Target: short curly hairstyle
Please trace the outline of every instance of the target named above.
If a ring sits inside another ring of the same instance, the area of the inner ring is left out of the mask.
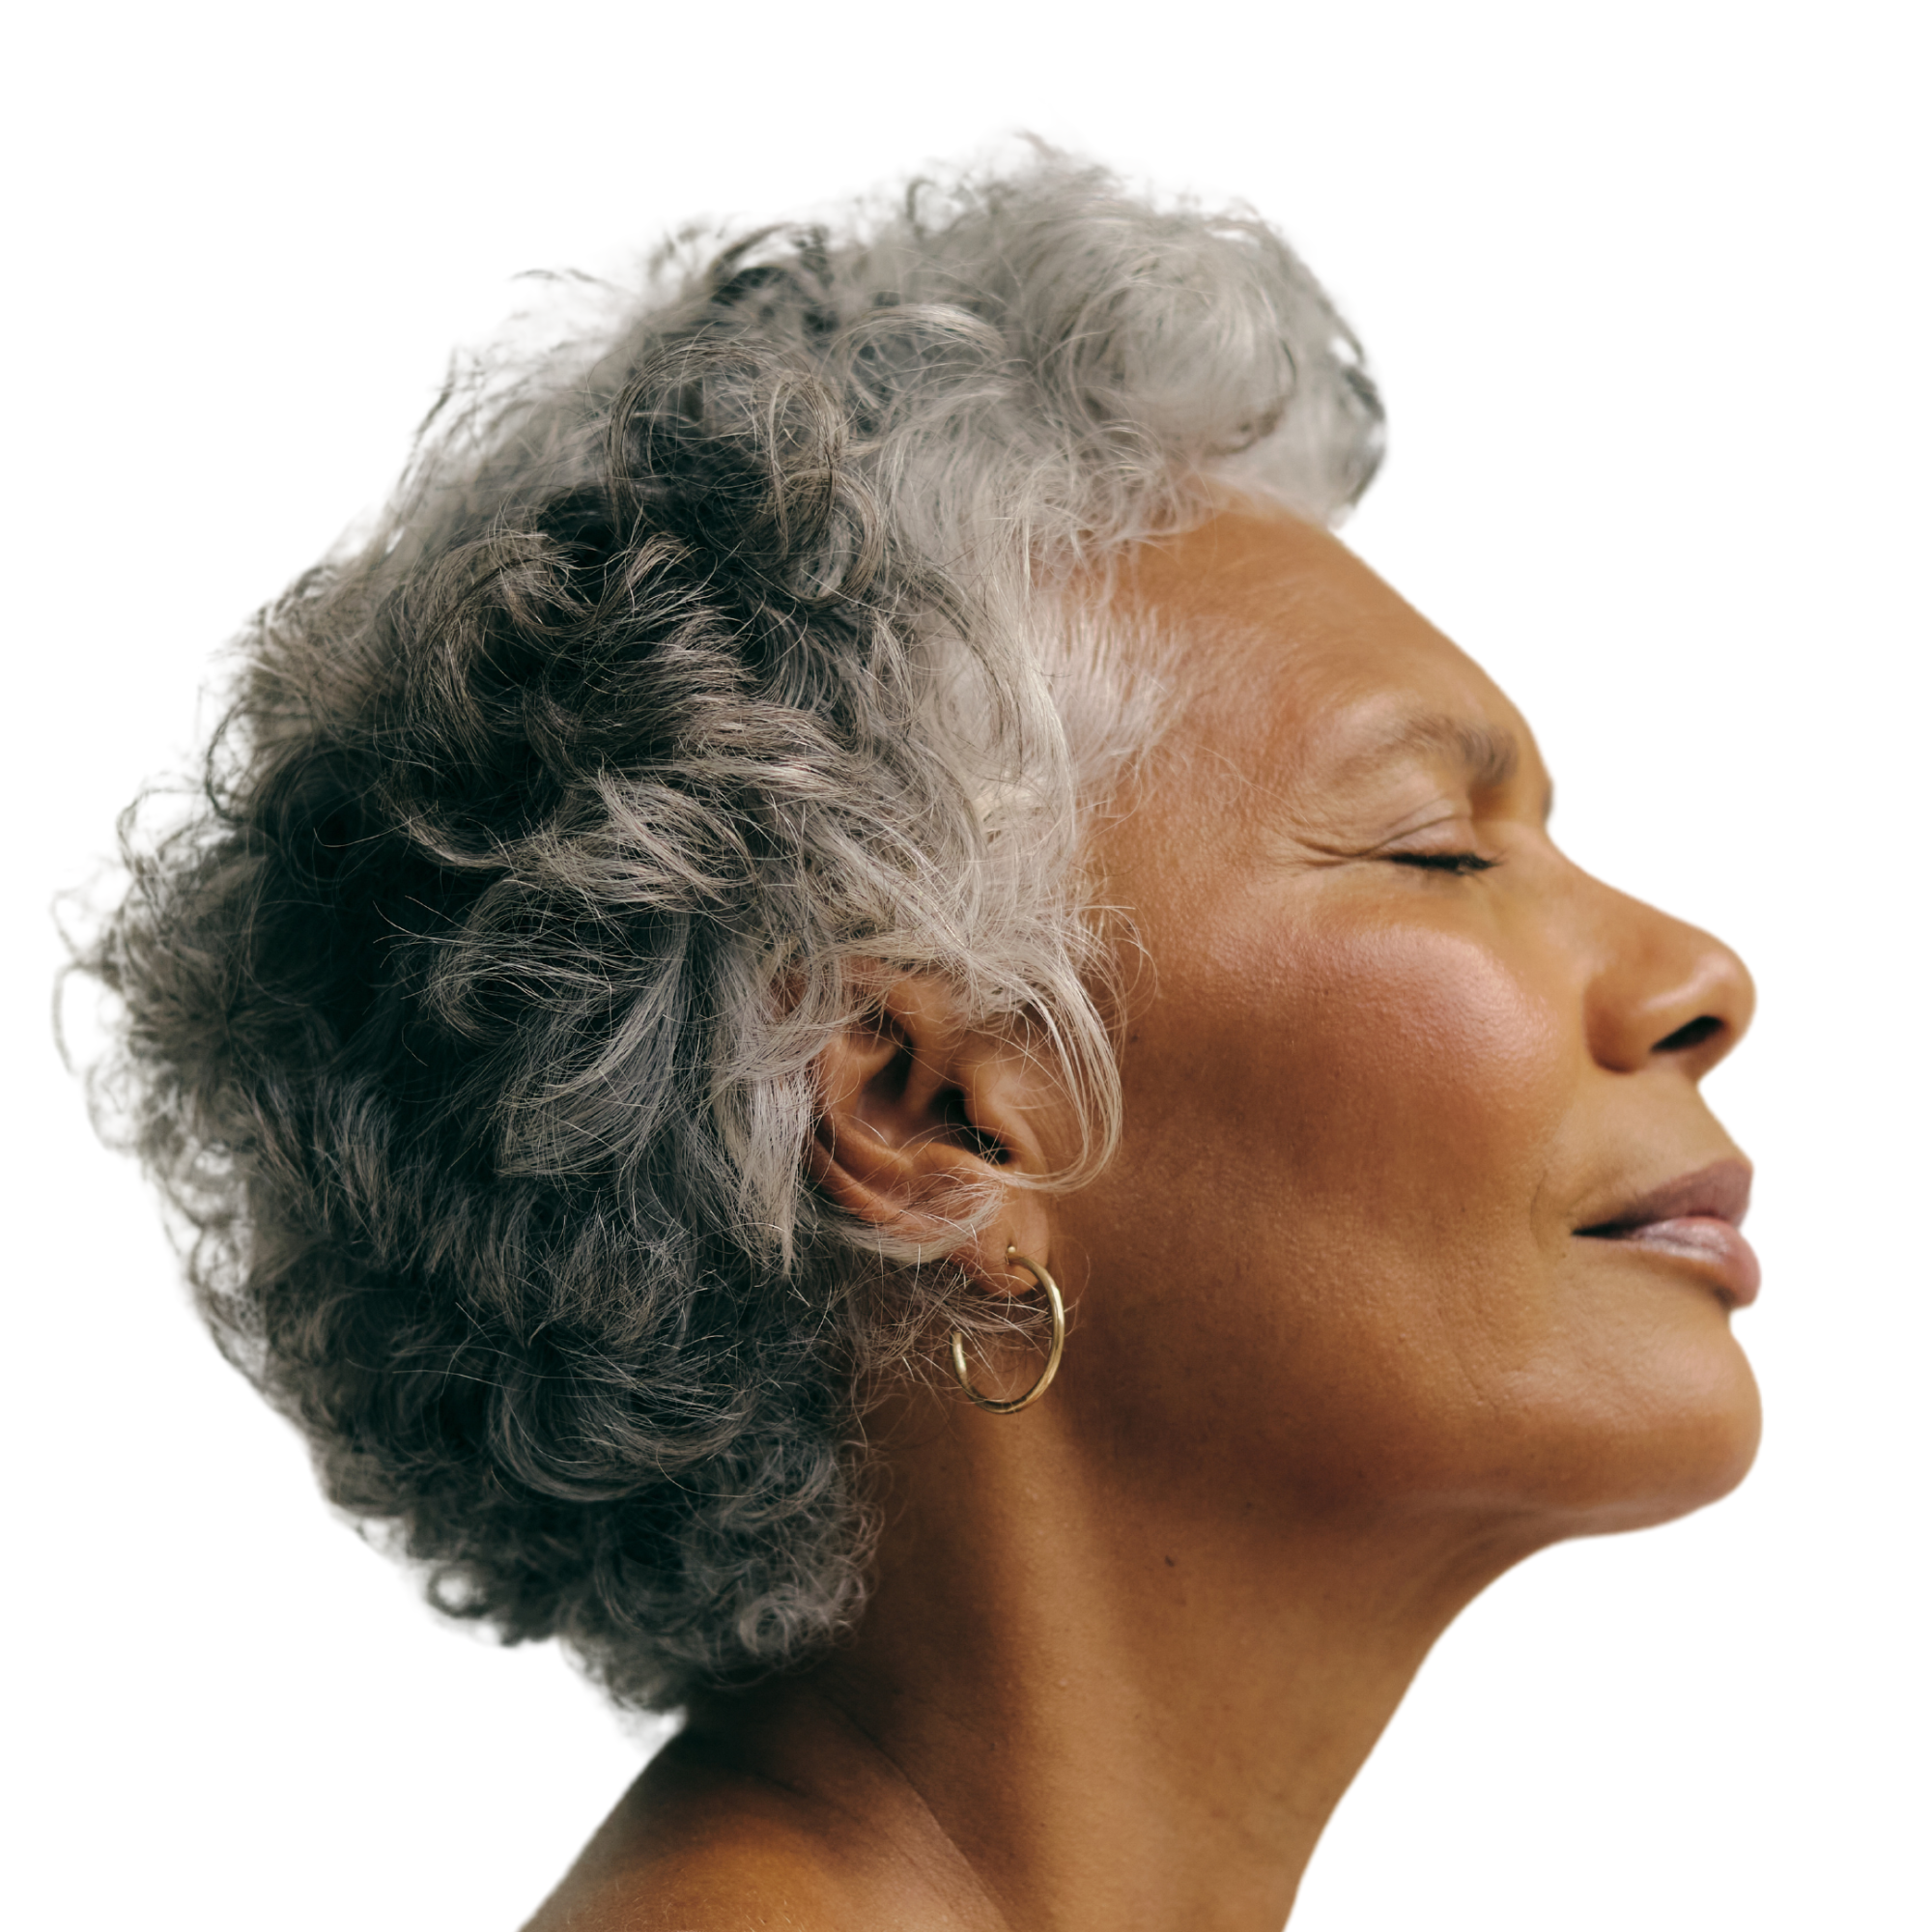
[[[935,1324],[993,1320],[941,1257],[895,1251],[813,1191],[814,1056],[875,999],[879,970],[942,975],[973,1027],[1013,1029],[1056,1070],[1088,1131],[1065,1185],[1105,1160],[1120,1110],[1105,1008],[1110,957],[1079,865],[1084,814],[1151,726],[1126,639],[1091,588],[1129,544],[1198,522],[1232,491],[1333,521],[1367,485],[1380,451],[1381,412],[1353,337],[1290,248],[1257,217],[1137,200],[1103,171],[1043,150],[1016,169],[929,179],[830,225],[767,229],[723,245],[690,230],[653,258],[641,295],[588,287],[593,321],[537,353],[500,351],[462,365],[374,533],[342,547],[256,617],[191,815],[123,821],[131,888],[84,942],[80,963],[117,995],[120,1033],[99,1088],[179,1214],[197,1299],[224,1350],[306,1435],[328,1496],[427,1572],[431,1600],[513,1640],[557,1635],[620,1702],[661,1708],[799,1660],[853,1621],[865,1594],[865,1393],[927,1353]]]

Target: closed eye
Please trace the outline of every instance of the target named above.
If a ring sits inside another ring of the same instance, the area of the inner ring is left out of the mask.
[[[1418,868],[1460,874],[1471,873],[1492,869],[1502,862],[1487,858],[1473,851],[1429,852],[1410,851],[1390,853],[1385,856],[1393,863]]]

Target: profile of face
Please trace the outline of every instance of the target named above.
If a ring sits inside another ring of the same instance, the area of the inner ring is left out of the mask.
[[[1700,1098],[1699,1083],[1748,1025],[1753,990],[1741,961],[1712,938],[1595,881],[1560,854],[1546,830],[1551,787],[1527,724],[1481,669],[1326,532],[1284,515],[1228,511],[1183,537],[1144,546],[1115,593],[1175,643],[1174,717],[1091,854],[1104,901],[1126,910],[1147,963],[1122,1027],[1122,1139],[1099,1179],[1060,1197],[1015,1189],[978,1271],[1023,1291],[1001,1250],[1046,1257],[1077,1299],[1077,1321],[1042,1429],[1064,1432],[1149,1539],[1260,1556],[1260,1511],[1350,1540],[1435,1523],[1448,1551],[1481,1548],[1470,1585],[1544,1543],[1666,1520],[1725,1493],[1748,1468],[1760,1427],[1756,1389],[1729,1319],[1756,1291],[1756,1263],[1740,1233],[1750,1171]],[[950,1125],[963,1119],[1014,1161],[1053,1166],[1050,1094],[881,1043],[829,1096],[864,1131],[840,1132],[835,1191],[865,1212],[857,1169],[978,1164]],[[1017,1357],[997,1370],[1022,1388],[1037,1364]]]
[[[1721,1495],[1748,1467],[1759,1431],[1757,1393],[1729,1319],[1756,1291],[1756,1264],[1739,1233],[1749,1171],[1700,1097],[1699,1083],[1749,1023],[1753,989],[1740,959],[1719,942],[1594,880],[1562,856],[1546,831],[1550,785],[1527,724],[1481,669],[1326,533],[1286,517],[1230,513],[1142,554],[1120,595],[1149,609],[1184,652],[1174,723],[1096,855],[1106,901],[1127,908],[1150,962],[1123,1035],[1124,1137],[1099,1180],[1054,1203],[1040,1235],[1080,1294],[1080,1318],[1055,1399],[1103,1440],[1128,1487],[1199,1530],[1238,1527],[1273,1497],[1303,1520],[1360,1525],[1396,1512],[1459,1520],[1523,1545],[1663,1520]]]

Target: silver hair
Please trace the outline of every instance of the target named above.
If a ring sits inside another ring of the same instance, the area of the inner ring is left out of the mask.
[[[960,1272],[835,1211],[805,1174],[817,1055],[876,998],[881,973],[940,975],[969,1026],[1021,1035],[1058,1076],[1087,1132],[1060,1186],[1106,1160],[1121,1108],[1106,1015],[1112,960],[1081,867],[1082,828],[1157,721],[1148,657],[1093,590],[1130,545],[1197,523],[1231,491],[1331,521],[1366,487],[1380,450],[1380,411],[1354,339],[1297,258],[1259,218],[1137,200],[1106,173],[1044,151],[1018,170],[926,181],[837,225],[767,229],[708,251],[690,234],[656,257],[641,296],[603,294],[596,327],[538,355],[484,359],[451,388],[381,526],[305,576],[257,618],[191,823],[124,830],[132,886],[83,954],[126,1016],[104,1085],[187,1231],[189,1277],[221,1347],[307,1435],[327,1494],[427,1571],[432,1600],[514,1640],[558,1635],[620,1701],[656,1707],[797,1661],[851,1623],[862,1602],[867,1547],[862,1418],[867,1392],[914,1366],[950,1323],[990,1323]]]

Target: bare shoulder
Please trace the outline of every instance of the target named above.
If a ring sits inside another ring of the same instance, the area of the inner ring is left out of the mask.
[[[866,1822],[782,1787],[728,1775],[672,1747],[632,1786],[523,1932],[976,1932],[982,1920],[959,1915],[926,1873],[879,1843]]]
[[[836,1871],[827,1871],[822,1852],[790,1820],[744,1815],[728,1829],[712,1829],[667,1844],[639,1820],[625,1818],[634,1799],[626,1798],[524,1932],[849,1932],[853,1925]]]

